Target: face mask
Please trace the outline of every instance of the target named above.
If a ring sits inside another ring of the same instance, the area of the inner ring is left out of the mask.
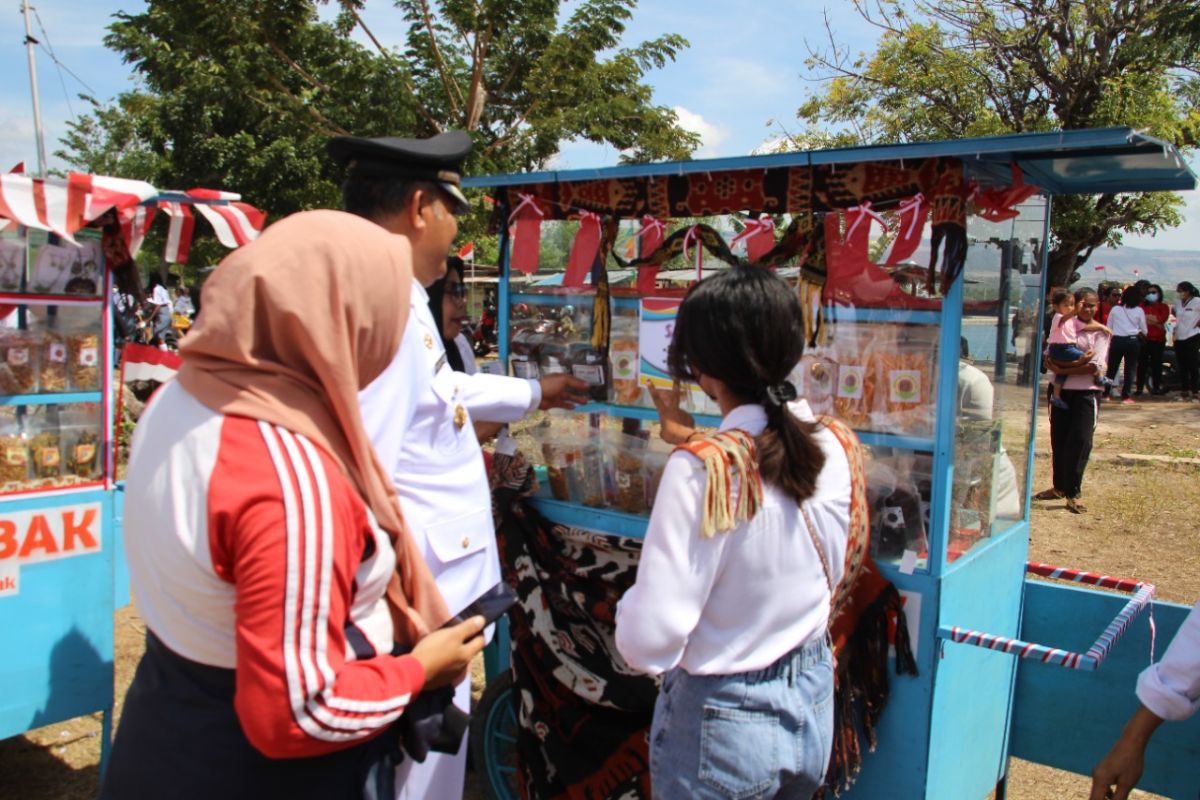
[[[1157,302],[1159,298],[1158,294],[1152,293],[1147,295],[1147,300],[1152,303]]]

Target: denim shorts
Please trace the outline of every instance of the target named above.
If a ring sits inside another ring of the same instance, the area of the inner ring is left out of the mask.
[[[823,781],[831,750],[833,721],[833,661],[828,642],[823,636],[796,648],[765,669],[730,675],[690,675],[680,667],[666,673],[655,707],[650,740],[650,765],[654,798],[726,798],[733,799],[778,797],[808,800]]]

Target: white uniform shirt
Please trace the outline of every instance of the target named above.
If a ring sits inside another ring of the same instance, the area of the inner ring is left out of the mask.
[[[461,333],[453,340],[463,362],[464,372],[459,374],[459,383],[462,393],[462,402],[474,419],[486,422],[501,422],[508,423],[518,421],[526,414],[538,408],[542,399],[540,381],[479,372],[473,351],[467,337]],[[526,405],[520,405],[523,397]]]
[[[1147,335],[1148,331],[1144,310],[1140,307],[1128,308],[1124,306],[1116,306],[1109,311],[1108,324],[1115,337],[1125,337],[1134,336],[1138,334]]]
[[[1173,306],[1173,310],[1176,317],[1176,324],[1174,330],[1174,339],[1176,343],[1186,340],[1200,333],[1200,297],[1193,297],[1186,305],[1177,299]]]
[[[707,474],[699,459],[681,451],[668,459],[650,519],[635,583],[620,601],[616,616],[616,646],[632,668],[655,675],[681,665],[689,674],[729,674],[764,668],[803,643],[826,632],[830,599],[826,576],[798,505],[772,485],[764,483],[763,505],[751,521],[707,539],[699,535]],[[849,526],[851,491],[848,459],[832,433],[820,428],[815,438],[827,457],[814,496],[804,502],[829,561],[834,585],[842,578]],[[766,412],[760,405],[744,405],[732,410],[721,422],[720,430],[740,428],[756,436],[766,427]],[[792,412],[805,421],[813,418],[806,401],[791,404]]]
[[[460,332],[453,341],[459,353],[464,365],[464,372],[470,375],[476,374],[479,371],[477,365],[473,349],[465,334]]]
[[[456,613],[501,579],[491,511],[491,501],[482,455],[471,421],[472,397],[485,413],[512,414],[518,419],[531,402],[529,382],[508,379],[487,388],[488,397],[473,397],[480,391],[467,385],[480,377],[453,371],[447,364],[442,339],[431,314],[425,289],[414,282],[410,313],[399,351],[385,371],[360,393],[359,400],[366,429],[399,494],[403,513],[452,613]]]
[[[1173,639],[1162,659],[1142,672],[1137,681],[1136,693],[1143,705],[1159,717],[1168,720],[1181,720],[1189,717],[1200,709],[1200,602],[1189,614]]]

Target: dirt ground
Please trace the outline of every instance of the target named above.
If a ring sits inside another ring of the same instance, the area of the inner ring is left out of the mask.
[[[1158,585],[1161,599],[1190,604],[1200,595],[1200,499],[1195,489],[1200,473],[1200,405],[1156,398],[1133,406],[1108,403],[1102,407],[1092,460],[1085,479],[1084,496],[1089,512],[1078,517],[1067,512],[1063,502],[1034,503],[1030,559],[1146,580]],[[100,743],[100,720],[97,714],[32,731],[0,742],[0,800],[82,800],[96,796]],[[1053,798],[1086,796],[1090,782],[1086,778],[1013,759],[1008,796],[1014,800],[1049,800]],[[115,623],[116,710],[119,719],[122,700],[142,650],[144,627],[132,607],[117,612]],[[1034,490],[1049,486],[1048,427],[1044,413],[1039,419]],[[1120,457],[1129,454],[1163,456],[1195,462],[1141,462]],[[469,773],[466,799],[477,800],[483,797],[474,775]],[[1143,800],[1156,796],[1136,791],[1132,796]],[[1158,736],[1170,735],[1168,726]]]

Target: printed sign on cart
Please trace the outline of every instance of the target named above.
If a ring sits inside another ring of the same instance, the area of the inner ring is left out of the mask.
[[[672,383],[667,363],[667,356],[674,329],[675,322],[681,300],[674,298],[645,298],[641,301],[639,325],[639,383],[648,383],[659,388],[670,388]]]
[[[79,556],[100,552],[102,548],[102,519],[101,504],[96,502],[49,508],[24,510],[0,514],[0,597],[20,593],[20,570],[23,565]]]

